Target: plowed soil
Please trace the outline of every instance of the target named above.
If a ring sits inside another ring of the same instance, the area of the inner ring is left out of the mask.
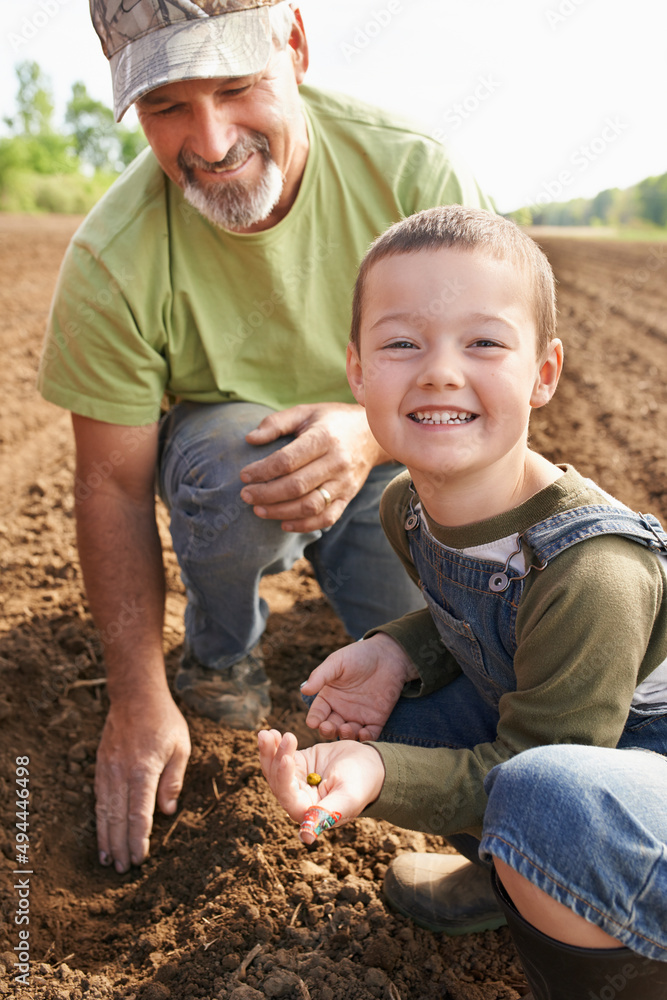
[[[72,497],[73,453],[69,416],[39,399],[34,384],[44,325],[60,259],[78,220],[64,217],[23,218],[0,215],[0,308],[3,392],[0,449],[0,553],[3,621],[0,625],[2,788],[0,962],[4,964],[0,993],[39,1000],[115,998],[285,998],[289,1000],[431,1000],[514,1000],[527,989],[506,929],[447,940],[419,929],[387,909],[381,897],[382,874],[397,851],[443,850],[442,842],[364,819],[333,832],[309,851],[297,839],[295,827],[275,805],[259,772],[254,735],[229,731],[188,714],[194,748],[177,817],[156,816],[150,860],[122,877],[97,865],[92,792],[96,747],[106,708],[102,649],[89,615],[76,556]],[[548,237],[543,242],[559,278],[561,333],[566,345],[566,372],[554,402],[534,416],[533,443],[553,461],[569,461],[631,506],[667,517],[667,392],[664,375],[667,352],[667,246]],[[265,583],[272,612],[265,644],[274,705],[271,724],[309,739],[297,687],[319,660],[347,640],[304,564]],[[170,674],[176,668],[182,636],[183,592],[161,511],[168,589],[165,641]],[[28,853],[17,853],[16,757],[29,757]],[[14,980],[20,929],[30,932],[30,984],[23,988]],[[20,868],[29,868],[29,896],[16,887]]]

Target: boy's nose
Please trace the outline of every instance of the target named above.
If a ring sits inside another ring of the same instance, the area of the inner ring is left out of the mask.
[[[450,387],[459,388],[465,386],[465,378],[462,367],[455,354],[450,351],[428,352],[418,378],[418,385],[423,388],[433,388],[438,389]]]

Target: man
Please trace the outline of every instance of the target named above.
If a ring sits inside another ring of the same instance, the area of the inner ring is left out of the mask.
[[[416,607],[417,596],[384,540],[377,517],[379,497],[396,470],[373,439],[344,379],[350,295],[358,262],[372,238],[402,215],[442,202],[484,203],[473,180],[431,139],[350,100],[300,88],[308,65],[308,48],[300,12],[280,0],[137,0],[126,9],[118,0],[91,0],[92,18],[111,64],[117,121],[134,102],[149,145],[90,214],[71,242],[56,291],[40,376],[43,396],[72,411],[77,451],[76,498],[78,544],[91,612],[105,641],[110,709],[97,755],[96,786],[100,860],[122,872],[147,858],[155,799],[164,813],[174,813],[190,749],[187,726],[167,687],[162,649],[164,580],[154,508],[155,476],[171,515],[171,533],[187,593],[185,651],[174,688],[187,705],[227,725],[254,728],[271,708],[259,644],[268,612],[256,591],[261,576],[287,568],[304,553],[352,637]],[[171,408],[161,419],[161,402],[166,392]]]

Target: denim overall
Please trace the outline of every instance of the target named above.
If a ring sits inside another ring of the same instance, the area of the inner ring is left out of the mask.
[[[656,705],[654,712],[631,711],[617,749],[565,744],[532,748],[491,769],[484,782],[488,799],[481,842],[466,832],[448,836],[447,840],[472,861],[488,865],[497,856],[558,901],[646,957],[667,961],[667,710]],[[420,699],[401,698],[382,731],[380,741],[465,750],[496,739],[499,697],[516,688],[513,660],[516,649],[516,617],[526,575],[540,571],[563,550],[589,538],[611,533],[627,537],[657,553],[667,552],[667,534],[654,516],[637,514],[622,506],[592,505],[554,515],[526,530],[520,540],[528,548],[526,573],[494,562],[470,557],[442,545],[432,536],[419,509],[411,508],[404,524],[425,597],[441,638],[461,667],[462,675],[439,691]]]
[[[526,530],[518,541],[526,544],[533,553],[532,566],[523,575],[509,567],[510,559],[500,571],[497,562],[480,560],[443,546],[430,533],[422,516],[413,509],[412,504],[405,524],[412,558],[420,578],[422,592],[443,642],[484,701],[496,709],[502,694],[516,689],[513,661],[517,649],[516,617],[528,572],[540,572],[560,553],[575,544],[602,534],[618,534],[631,539],[656,552],[667,552],[667,534],[654,516],[638,514],[622,506],[592,505],[556,514]]]

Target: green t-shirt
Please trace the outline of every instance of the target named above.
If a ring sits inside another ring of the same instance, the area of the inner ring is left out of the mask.
[[[339,95],[326,94],[303,86],[301,91],[310,140],[309,156],[296,201],[285,218],[267,231],[246,235],[230,233],[209,223],[184,200],[181,190],[165,177],[150,149],[141,154],[98,203],[74,236],[62,266],[52,308],[37,385],[45,398],[76,413],[107,422],[128,425],[150,424],[158,418],[163,396],[206,403],[246,399],[280,410],[301,403],[333,401],[354,402],[345,377],[345,353],[349,330],[351,295],[358,265],[371,240],[392,223],[423,208],[453,203],[490,208],[467,169],[455,162],[439,143],[383,112]]]

